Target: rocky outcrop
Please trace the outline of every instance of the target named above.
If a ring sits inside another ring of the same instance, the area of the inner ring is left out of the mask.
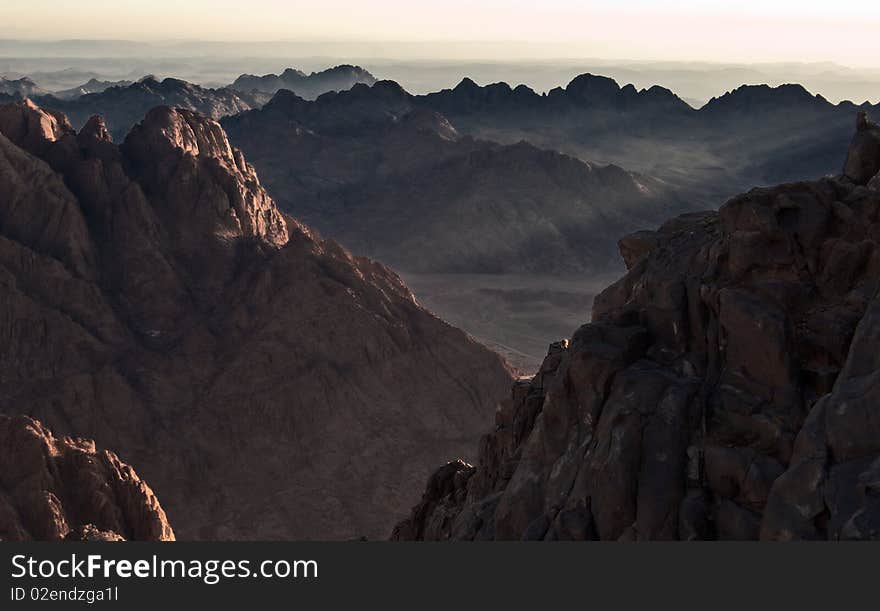
[[[308,100],[312,100],[325,93],[332,91],[342,91],[347,90],[360,83],[371,86],[378,80],[370,72],[358,66],[346,65],[339,65],[332,68],[308,74],[301,71],[290,68],[285,69],[280,75],[270,74],[259,76],[244,74],[237,78],[230,88],[244,92],[260,92],[268,94],[274,94],[283,89],[291,91],[300,97]]]
[[[470,451],[512,376],[500,358],[421,308],[396,274],[372,260],[354,257],[334,242],[322,240],[301,223],[280,213],[250,166],[215,121],[184,109],[156,108],[117,146],[102,120],[94,117],[77,133],[58,116],[26,102],[0,109],[0,412],[36,417],[58,434],[89,438],[132,461],[160,498],[178,537],[185,539],[330,539],[385,535],[394,518],[414,502],[430,467],[447,455]],[[82,537],[101,537],[111,526],[82,518],[69,524]]]
[[[0,414],[0,541],[53,540],[123,540],[174,541],[174,533],[153,491],[131,468],[110,451],[97,451],[93,441],[56,437],[38,422],[25,416],[8,416]]]
[[[647,540],[652,539],[880,539],[880,505],[876,502],[880,443],[877,421],[879,363],[875,355],[880,328],[880,195],[840,177],[755,190],[728,201],[719,211],[681,216],[649,235],[644,233],[621,242],[630,272],[595,299],[592,322],[578,329],[568,345],[555,345],[535,378],[515,384],[511,400],[497,413],[495,430],[481,440],[477,466],[453,462],[435,473],[421,502],[392,535],[399,539]]]
[[[8,138],[19,144],[23,148],[34,153],[39,153],[66,134],[73,133],[73,129],[66,117],[62,114],[54,111],[42,111],[31,100],[27,99],[18,104],[8,105],[0,107],[0,130]]]
[[[859,112],[857,119],[857,130],[850,147],[844,169],[844,175],[857,184],[864,185],[880,180],[880,126],[868,120],[866,112]]]

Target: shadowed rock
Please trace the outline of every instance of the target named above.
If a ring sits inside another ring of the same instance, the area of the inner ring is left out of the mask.
[[[844,169],[844,175],[857,184],[866,185],[880,173],[880,127],[868,120],[866,112],[859,112],[857,119],[857,131],[851,143]]]
[[[841,177],[755,190],[730,200],[718,212],[687,215],[670,221],[651,235],[643,233],[620,241],[630,272],[595,299],[592,322],[578,329],[567,347],[555,346],[532,381],[518,383],[496,420],[496,428],[481,440],[476,468],[454,462],[434,474],[420,504],[393,532],[396,539],[440,539],[643,540],[660,539],[880,539],[880,504],[876,501],[880,458],[877,344],[880,339],[880,195]]]

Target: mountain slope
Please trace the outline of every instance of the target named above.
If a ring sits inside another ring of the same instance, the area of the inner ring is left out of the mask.
[[[97,452],[93,441],[56,437],[36,420],[23,416],[12,417],[0,414],[0,537],[0,541],[47,540],[174,540],[174,534],[158,501],[149,487],[133,470],[110,451]]]
[[[92,438],[129,459],[158,494],[181,539],[318,539],[386,535],[394,518],[412,502],[430,464],[451,452],[466,451],[492,416],[497,398],[511,378],[501,359],[421,308],[397,276],[376,262],[353,257],[334,242],[317,239],[306,227],[279,212],[249,165],[216,122],[184,109],[156,108],[117,147],[102,120],[93,117],[78,134],[63,117],[25,102],[0,108],[0,366],[0,412],[34,415],[59,433]]]
[[[397,539],[647,540],[652,539],[880,539],[877,481],[880,452],[877,343],[880,315],[880,129],[860,115],[843,176],[756,190],[729,200],[719,211],[680,216],[654,232],[643,232],[620,241],[629,273],[595,299],[592,322],[580,328],[567,343],[554,345],[535,378],[515,384],[511,402],[498,414],[495,430],[481,440],[478,465],[451,462],[433,474],[420,504],[394,531]]]
[[[24,77],[17,79],[7,79],[0,76],[0,94],[17,97],[28,97],[48,93],[41,88],[30,78]]]
[[[599,270],[615,264],[613,235],[656,222],[681,204],[668,186],[648,177],[633,175],[617,167],[591,164],[522,142],[506,146],[462,136],[441,114],[420,107],[395,83],[384,81],[372,87],[357,85],[349,91],[325,95],[310,103],[282,90],[262,109],[223,120],[232,140],[258,167],[268,189],[287,210],[348,247],[410,272],[524,273],[567,274]]]

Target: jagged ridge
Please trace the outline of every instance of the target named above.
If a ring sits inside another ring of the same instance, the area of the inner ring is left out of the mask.
[[[646,540],[651,539],[880,539],[880,506],[878,502],[880,365],[876,349],[880,328],[880,147],[880,130],[861,114],[843,176],[752,191],[729,201],[716,213],[691,214],[671,221],[655,232],[641,232],[620,242],[630,272],[595,299],[593,322],[580,328],[567,343],[554,345],[536,377],[515,384],[511,401],[498,413],[495,430],[482,440],[476,468],[458,460],[434,472],[420,504],[393,532],[396,539]]]
[[[155,488],[179,537],[186,539],[344,538],[385,534],[394,516],[413,500],[430,464],[456,448],[467,451],[511,377],[500,358],[422,309],[399,278],[381,264],[352,256],[335,243],[320,239],[298,221],[280,214],[253,171],[216,122],[185,109],[156,108],[117,147],[102,120],[94,118],[77,134],[63,117],[25,102],[0,109],[0,333],[0,412],[35,416],[59,433],[90,438],[123,454]]]
[[[12,417],[0,414],[0,541],[50,540],[131,540],[174,541],[174,533],[158,501],[149,486],[138,477],[134,470],[109,451],[97,452],[94,442],[81,439],[57,438],[37,421],[24,416]]]

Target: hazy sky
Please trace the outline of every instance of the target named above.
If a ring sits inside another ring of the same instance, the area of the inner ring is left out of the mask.
[[[252,41],[286,40],[390,41],[435,43],[436,56],[460,56],[455,43],[470,41],[493,44],[481,48],[482,58],[511,59],[510,54],[537,58],[570,57],[728,61],[832,61],[853,66],[880,67],[880,2],[863,0],[771,0],[757,1],[681,0],[675,3],[652,0],[595,1],[591,0],[448,0],[438,1],[410,0],[155,0],[147,2],[128,0],[0,0],[0,37],[38,39],[83,38],[153,40],[186,39]],[[532,43],[532,47],[505,47],[508,42]]]

